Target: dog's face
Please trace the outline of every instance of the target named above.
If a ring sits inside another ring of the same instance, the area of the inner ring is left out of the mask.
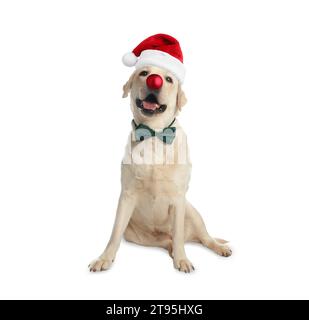
[[[155,128],[168,126],[173,120],[179,111],[186,102],[186,98],[179,82],[175,76],[166,70],[157,67],[149,66],[137,70],[133,73],[128,81],[123,88],[123,97],[127,97],[128,93],[131,92],[131,107],[135,121],[138,123],[143,123]]]

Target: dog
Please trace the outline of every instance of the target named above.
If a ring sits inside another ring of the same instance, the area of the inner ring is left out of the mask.
[[[186,242],[198,242],[222,256],[227,257],[233,254],[225,240],[212,238],[207,231],[202,217],[186,198],[190,178],[191,168],[186,136],[176,118],[178,114],[187,101],[180,80],[170,70],[158,66],[150,65],[146,64],[137,68],[123,87],[123,97],[126,98],[130,93],[130,103],[133,116],[132,128],[122,165],[121,180],[122,188],[112,234],[106,248],[100,257],[90,263],[89,269],[93,272],[108,270],[114,261],[123,236],[128,241],[139,245],[159,247],[166,249],[173,260],[174,267],[182,272],[188,273],[194,270],[194,266],[187,257],[184,246]]]

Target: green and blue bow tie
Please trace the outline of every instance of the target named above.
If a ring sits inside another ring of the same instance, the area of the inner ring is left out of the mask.
[[[133,123],[135,127],[135,138],[137,142],[143,141],[151,137],[156,137],[160,139],[163,143],[170,144],[174,141],[176,134],[176,127],[172,127],[175,121],[175,118],[173,121],[168,127],[164,128],[161,132],[157,132],[151,128],[146,125],[142,124],[137,125],[133,119]]]

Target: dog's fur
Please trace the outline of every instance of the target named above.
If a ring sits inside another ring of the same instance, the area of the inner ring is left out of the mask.
[[[131,159],[134,151],[145,143],[151,144],[151,148],[156,158],[156,164],[122,163],[122,189],[120,197],[114,226],[111,237],[103,254],[89,265],[90,270],[94,272],[109,269],[114,260],[123,235],[126,240],[140,245],[161,247],[167,249],[173,260],[175,268],[184,272],[190,272],[195,269],[185,254],[184,242],[198,242],[223,256],[231,256],[231,251],[224,240],[212,238],[208,233],[202,218],[198,212],[185,198],[190,177],[191,165],[187,151],[185,162],[179,164],[177,157],[179,149],[187,150],[187,144],[185,136],[176,120],[176,137],[172,144],[163,144],[157,137],[152,137],[142,142],[136,142],[131,136],[124,160]],[[156,67],[149,66],[134,72],[123,88],[123,97],[131,96],[131,107],[135,124],[145,124],[154,129],[168,127],[186,102],[185,95],[178,80],[167,71]],[[136,106],[136,98],[143,100],[149,93],[146,83],[147,76],[142,76],[140,71],[145,71],[149,74],[158,74],[164,79],[162,88],[156,92],[158,103],[166,105],[166,110],[162,113],[155,114],[151,116],[144,114],[142,110]],[[175,154],[174,163],[168,162],[166,154]],[[156,151],[158,144],[164,149],[164,153]],[[172,77],[173,83],[166,81],[167,77]]]

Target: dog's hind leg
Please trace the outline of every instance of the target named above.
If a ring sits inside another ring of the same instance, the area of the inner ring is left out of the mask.
[[[187,201],[186,204],[185,239],[186,242],[198,242],[222,256],[228,257],[232,254],[232,250],[226,245],[227,241],[220,239],[214,238],[210,236],[207,230],[204,222],[201,216],[197,210]]]
[[[166,234],[162,233],[158,233],[154,234],[150,232],[143,231],[142,229],[137,227],[130,222],[124,234],[124,237],[128,242],[132,242],[139,245],[153,247],[159,247],[167,250],[170,256],[171,258],[172,256],[172,240],[170,236]]]

